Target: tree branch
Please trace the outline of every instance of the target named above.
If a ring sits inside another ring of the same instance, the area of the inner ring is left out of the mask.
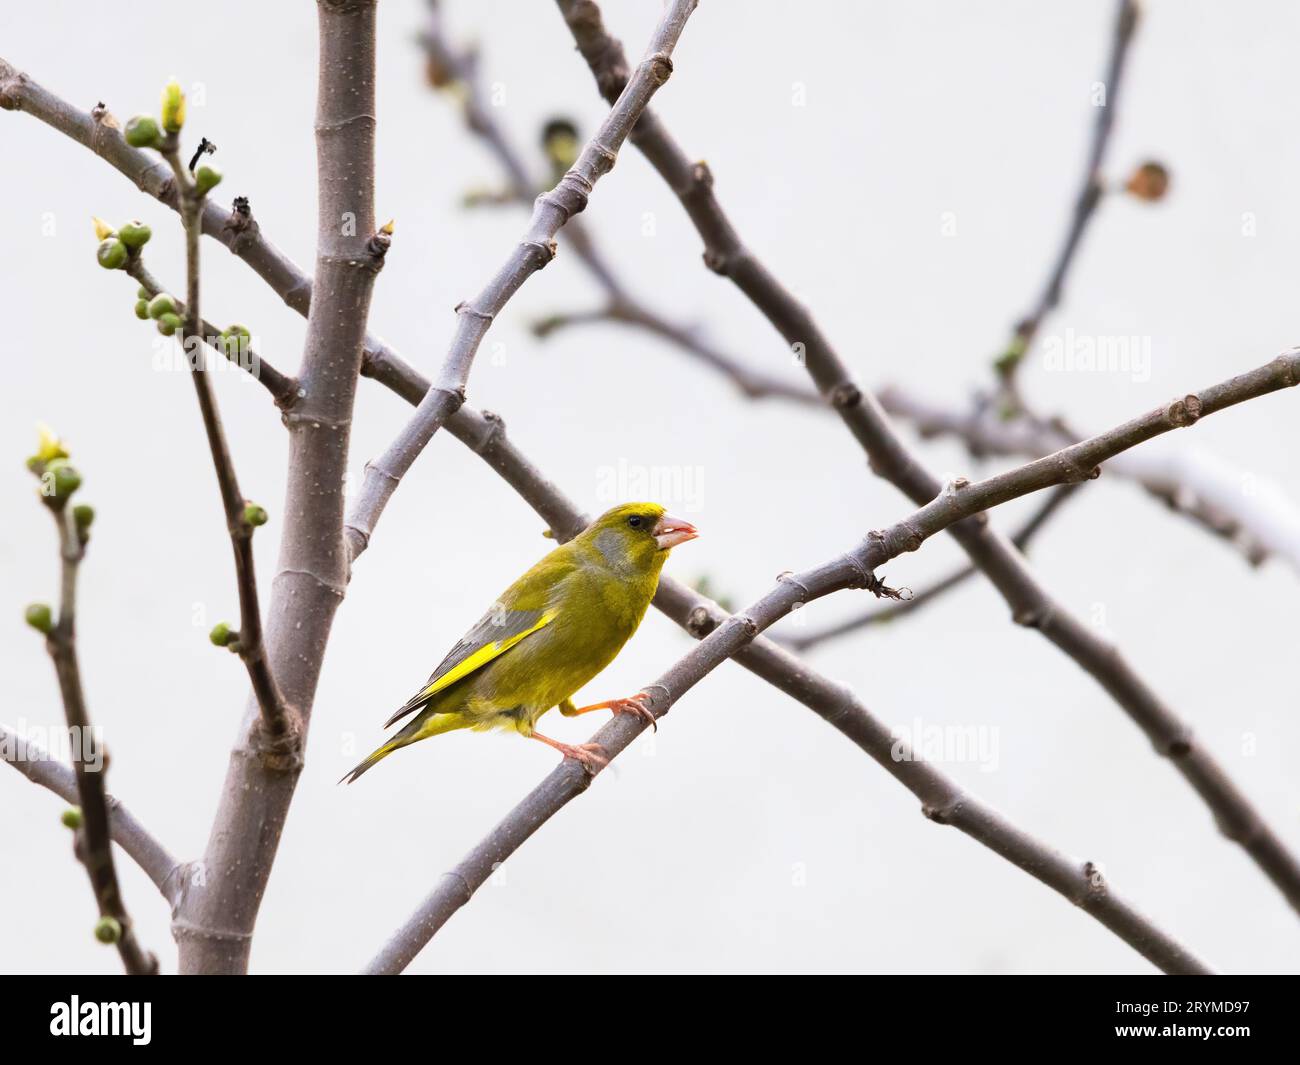
[[[931,586],[905,600],[890,602],[870,609],[862,614],[809,633],[794,635],[783,633],[775,637],[777,642],[797,653],[802,653],[822,643],[870,626],[891,622],[904,615],[910,616],[918,609],[934,602],[948,592],[964,583],[979,571],[972,565],[967,565],[954,571]],[[1057,486],[1011,540],[1018,550],[1025,552],[1033,539],[1045,526],[1064,503],[1080,488],[1079,484]]]
[[[1171,455],[1145,451],[1125,456],[1111,467],[1117,475],[1140,485],[1148,494],[1176,513],[1182,514],[1239,550],[1252,565],[1259,565],[1269,557],[1278,556],[1300,573],[1300,512],[1280,490],[1259,486],[1257,491],[1245,491],[1247,474],[1208,454],[1183,450]],[[991,455],[1040,457],[1080,439],[1063,425],[1025,416],[1006,421],[998,417],[984,402],[969,413],[953,412],[922,401],[900,389],[887,386],[878,397],[887,413],[911,423],[923,437],[950,436],[961,441],[975,459]]]
[[[145,873],[169,903],[174,903],[179,894],[179,885],[184,867],[134,816],[115,796],[105,793],[111,838]],[[73,769],[55,760],[37,745],[0,723],[0,760],[5,761],[30,781],[48,790],[70,804],[81,804],[76,775]]]
[[[233,344],[223,343],[222,331],[205,318],[202,323],[202,341],[215,352],[237,367],[244,370],[267,390],[277,407],[284,409],[294,401],[298,387],[296,380],[284,374],[269,363],[247,343]],[[152,297],[168,291],[146,268],[142,258],[137,257],[128,263],[127,271]],[[186,315],[186,305],[176,300],[181,316]]]
[[[614,103],[609,114],[572,167],[554,187],[537,199],[529,227],[505,264],[473,300],[457,306],[458,328],[436,381],[408,423],[381,457],[367,464],[363,485],[344,529],[353,561],[367,548],[374,527],[400,481],[441,426],[464,401],[466,383],[477,350],[497,314],[532,274],[544,267],[555,255],[556,236],[569,218],[583,210],[597,181],[613,167],[619,148],[656,91],[666,82],[672,70],[671,54],[697,0],[673,0],[657,28],[642,61]]]
[[[217,480],[233,554],[240,611],[240,626],[234,646],[248,673],[265,730],[272,737],[284,737],[292,728],[288,713],[274,681],[265,650],[252,541],[255,527],[249,516],[249,503],[241,492],[206,363],[204,346],[210,337],[200,312],[200,217],[204,197],[181,163],[177,134],[172,133],[161,151],[180,190],[180,212],[185,234],[187,273],[187,297],[183,310],[182,345],[193,382]],[[128,270],[143,286],[147,273],[138,257]]]
[[[576,322],[611,321],[641,327],[665,339],[723,374],[748,399],[780,398],[804,405],[825,407],[823,399],[810,389],[762,373],[707,342],[694,331],[681,327],[632,296],[597,247],[594,237],[579,218],[571,218],[561,234],[607,295],[607,306],[594,310],[549,316],[534,323],[533,331],[540,339]],[[530,208],[533,202],[533,183],[521,156],[494,118],[494,110],[485,99],[478,72],[479,56],[476,50],[455,48],[445,34],[438,0],[429,0],[429,16],[420,40],[440,81],[455,82],[464,90],[458,94],[466,127],[483,141],[506,171],[507,187],[497,202],[511,202]]]
[[[1101,200],[1105,187],[1102,169],[1113,129],[1127,53],[1139,20],[1140,11],[1137,0],[1119,0],[1104,84],[1105,99],[1096,109],[1094,127],[1083,176],[1066,233],[1041,294],[1033,308],[1017,325],[1012,344],[997,366],[1005,391],[1014,400],[1014,409],[1023,410],[1016,386],[1016,374],[1044,319],[1059,303],[1066,279],[1085,231]]]
[[[1154,742],[1158,752],[1170,756],[1215,815],[1221,833],[1241,844],[1298,911],[1300,907],[1300,866],[1208,753],[1192,749],[1189,727],[1143,682],[1117,649],[1055,602],[1007,539],[989,528],[985,518],[951,525],[952,535],[1002,594],[1016,623],[1034,627],[1094,678]],[[869,459],[872,469],[920,506],[937,497],[943,487],[908,449],[875,398],[852,381],[846,365],[806,309],[745,246],[714,195],[712,174],[704,163],[692,164],[648,108],[630,137],[676,194],[704,242],[704,264],[736,285],[802,358],[815,386],[826,396]],[[621,45],[605,31],[598,6],[590,0],[556,0],[568,26],[603,95],[614,92],[627,75]]]
[[[295,727],[282,739],[267,735],[254,706],[249,708],[236,743],[203,861],[209,873],[205,887],[188,887],[173,927],[180,946],[180,972],[246,972],[252,932],[302,764],[302,747],[332,621],[346,584],[347,562],[342,536],[343,497],[352,411],[372,287],[387,247],[387,236],[374,231],[374,150],[375,0],[318,0],[319,76],[316,134],[318,162],[316,276],[310,286],[292,264],[262,240],[248,220],[231,249],[249,261],[295,309],[310,308],[297,398],[283,417],[291,435],[279,569],[269,604],[267,644],[271,668]]]
[[[90,722],[83,691],[76,647],[76,581],[86,545],[83,528],[64,498],[46,494],[45,501],[58,527],[61,565],[61,592],[57,620],[46,632],[46,646],[57,675],[69,733],[73,740],[73,769],[83,821],[77,836],[77,853],[88,874],[102,922],[96,931],[107,942],[115,943],[128,975],[148,975],[158,972],[158,959],[139,945],[118,884],[112,852],[109,807],[104,778],[108,758]],[[44,466],[33,467],[39,476],[45,473]]]

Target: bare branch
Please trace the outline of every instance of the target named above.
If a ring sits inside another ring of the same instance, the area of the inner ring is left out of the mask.
[[[374,215],[375,0],[318,0],[319,74],[316,132],[318,161],[316,270],[314,285],[308,285],[296,267],[260,238],[249,218],[231,249],[249,261],[295,309],[310,308],[297,397],[283,417],[291,436],[279,567],[268,610],[267,645],[271,668],[294,726],[283,738],[266,734],[255,704],[249,708],[234,748],[203,861],[212,874],[204,887],[188,884],[173,927],[180,946],[180,972],[239,973],[246,971],[253,929],[302,764],[302,747],[332,621],[347,584],[347,557],[342,537],[343,495],[353,406],[372,287],[387,247],[387,236],[376,231]]]
[[[497,314],[532,274],[547,265],[556,252],[556,236],[569,218],[583,210],[597,181],[613,167],[619,149],[658,88],[666,82],[672,70],[671,55],[697,0],[673,0],[660,22],[642,60],[599,129],[584,148],[576,163],[552,189],[537,199],[529,227],[505,264],[473,300],[457,306],[458,327],[437,379],[412,418],[381,457],[367,464],[364,481],[344,531],[353,561],[367,548],[374,526],[402,478],[447,418],[463,403],[468,375],[478,348]]]
[[[904,615],[910,616],[923,606],[933,603],[949,591],[960,586],[979,571],[972,564],[958,569],[906,600],[881,605],[849,619],[812,632],[795,635],[783,633],[775,637],[777,642],[798,653],[804,652],[822,643],[870,626],[891,622]],[[1080,488],[1079,484],[1057,486],[1019,531],[1012,536],[1012,542],[1020,551],[1025,552],[1033,539],[1065,502]]]
[[[77,836],[77,853],[89,877],[108,942],[115,943],[128,975],[148,975],[158,972],[158,958],[144,950],[135,938],[133,923],[126,908],[117,879],[113,857],[108,798],[104,781],[108,758],[90,722],[81,681],[76,644],[76,602],[78,569],[85,553],[85,532],[65,498],[47,494],[44,500],[58,527],[61,564],[61,593],[57,619],[46,633],[46,646],[57,675],[69,732],[73,737],[73,769],[83,821]],[[40,463],[32,468],[40,476],[46,471]]]
[[[204,345],[211,336],[200,312],[200,215],[204,197],[180,161],[177,135],[172,133],[161,152],[172,169],[180,195],[180,211],[186,239],[187,297],[183,310],[182,342],[195,390],[217,480],[234,557],[240,612],[240,627],[233,644],[246,668],[267,733],[282,738],[292,727],[266,658],[252,541],[255,527],[249,516],[249,501],[242,495],[206,363]],[[143,286],[148,274],[138,257],[128,270]]]
[[[564,327],[585,322],[612,321],[641,327],[667,340],[726,376],[747,399],[776,398],[824,408],[824,400],[811,390],[755,370],[705,340],[697,331],[683,328],[632,296],[597,247],[595,239],[579,218],[571,218],[562,231],[564,244],[571,246],[608,297],[607,305],[594,310],[551,315],[534,323],[533,332],[541,339]],[[444,31],[439,0],[430,0],[428,22],[420,38],[439,81],[455,82],[462,91],[458,94],[467,128],[484,142],[506,171],[508,186],[502,195],[490,198],[491,203],[513,202],[530,208],[533,201],[532,183],[522,158],[494,117],[494,110],[486,101],[478,72],[479,56],[476,50],[455,48]]]
[[[1044,319],[1059,304],[1065,281],[1085,231],[1099,204],[1105,190],[1104,176],[1102,170],[1115,121],[1126,58],[1139,20],[1140,10],[1137,0],[1118,0],[1114,29],[1103,87],[1105,98],[1096,109],[1093,132],[1080,189],[1077,194],[1069,225],[1042,292],[1034,307],[1017,325],[1012,345],[999,361],[997,366],[1005,390],[1013,400],[1015,409],[1023,410],[1014,378],[1024,355],[1031,346]]]
[[[1247,474],[1208,454],[1184,449],[1173,455],[1145,451],[1127,455],[1110,467],[1117,476],[1133,481],[1171,510],[1183,515],[1239,550],[1253,566],[1275,555],[1300,573],[1300,511],[1280,490],[1247,492],[1242,490]],[[968,413],[955,412],[924,402],[900,388],[886,387],[878,396],[887,413],[911,423],[923,437],[950,436],[962,441],[971,455],[979,459],[990,455],[1040,457],[1080,439],[1063,424],[1027,416],[1003,420],[984,402]]]
[[[108,813],[111,838],[146,874],[169,903],[174,903],[178,896],[183,867],[116,797],[106,793],[104,797]],[[0,723],[0,758],[32,782],[48,790],[70,804],[81,804],[76,775],[73,769],[55,760],[37,745]]]
[[[1300,907],[1300,866],[1208,753],[1192,748],[1191,731],[1128,664],[1117,648],[1072,616],[1039,583],[1018,551],[982,519],[951,525],[952,535],[1008,602],[1015,623],[1034,627],[1093,677],[1154,742],[1157,752],[1169,756],[1215,814],[1220,832],[1241,844],[1298,911]],[[920,506],[935,498],[944,488],[907,447],[874,397],[854,383],[846,365],[805,308],[745,246],[714,195],[712,174],[704,163],[691,163],[651,110],[647,110],[630,137],[681,201],[705,244],[704,263],[713,271],[729,278],[757,307],[792,348],[803,354],[805,368],[866,454],[873,469]],[[590,0],[556,0],[580,51],[592,70],[602,94],[609,95],[627,76],[621,45],[605,31],[598,6]],[[1192,417],[1190,406],[1180,416]]]

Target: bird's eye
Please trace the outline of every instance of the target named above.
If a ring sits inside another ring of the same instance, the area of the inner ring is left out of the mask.
[[[638,515],[632,515],[627,519],[629,527],[636,528],[640,528],[643,522],[642,516]]]

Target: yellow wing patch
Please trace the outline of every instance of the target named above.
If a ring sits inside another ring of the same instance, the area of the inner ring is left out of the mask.
[[[553,611],[548,611],[531,627],[498,641],[488,643],[474,652],[451,669],[438,677],[417,695],[413,701],[423,700],[436,694],[472,673],[499,656],[531,634],[536,632],[551,622],[558,614]]]

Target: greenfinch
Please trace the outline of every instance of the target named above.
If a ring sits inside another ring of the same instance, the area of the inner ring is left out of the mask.
[[[637,696],[575,708],[571,696],[612,662],[640,624],[656,591],[661,570],[672,548],[697,537],[695,526],[667,514],[660,504],[631,502],[609,510],[570,542],[556,548],[518,579],[443,659],[424,686],[388,719],[385,728],[413,712],[417,716],[342,778],[350,784],[386,756],[419,740],[460,729],[506,729],[543,742],[591,769],[607,761],[598,744],[568,745],[537,733],[534,726],[543,714],[556,705],[566,717],[603,709],[655,719]]]

